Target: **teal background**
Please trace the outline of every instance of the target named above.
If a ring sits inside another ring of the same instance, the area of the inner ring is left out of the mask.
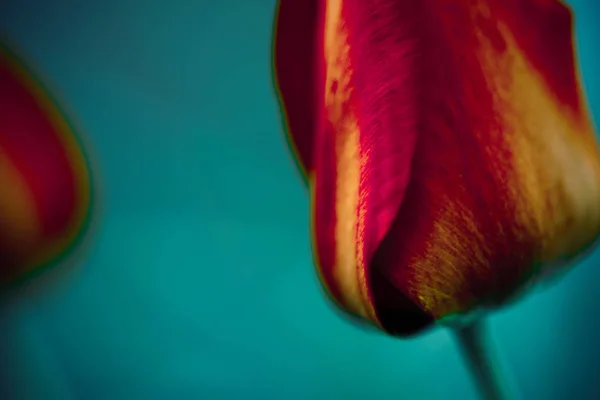
[[[401,341],[356,328],[338,317],[324,301],[312,269],[307,220],[307,199],[285,147],[270,77],[269,53],[273,0],[174,1],[136,0],[79,1],[73,0],[23,0],[0,2],[0,28],[53,86],[91,142],[103,177],[103,214],[94,245],[80,269],[62,283],[23,293],[0,305],[0,380],[5,398],[66,399],[474,399],[475,391],[450,334],[438,329],[412,340]],[[497,344],[525,399],[600,399],[600,353],[598,317],[600,306],[600,253],[596,251],[554,287],[535,294],[490,318]],[[590,104],[597,121],[600,115],[599,5],[592,0],[571,1],[576,13],[578,50]]]

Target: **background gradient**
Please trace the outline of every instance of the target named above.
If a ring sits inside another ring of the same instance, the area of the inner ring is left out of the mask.
[[[475,390],[449,331],[438,329],[412,340],[401,341],[356,328],[338,317],[324,300],[314,275],[309,244],[307,196],[287,152],[270,74],[270,40],[274,0],[173,1],[143,0],[10,0],[0,2],[0,30],[48,81],[92,145],[102,178],[103,214],[95,242],[85,263],[60,285],[45,285],[42,290],[24,292],[0,303],[0,398],[39,399],[380,399],[475,399]],[[600,289],[600,253],[598,249],[553,287],[539,291],[490,318],[497,344],[525,399],[600,399]],[[595,0],[572,0],[580,63],[594,120],[600,120],[600,4]]]

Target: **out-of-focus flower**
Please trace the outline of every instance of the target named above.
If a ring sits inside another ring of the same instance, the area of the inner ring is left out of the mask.
[[[89,230],[94,201],[94,190],[89,160],[72,126],[41,83],[6,45],[0,43],[0,286],[4,288],[11,287],[38,273],[46,267],[70,259],[69,254],[80,245],[84,236]]]
[[[540,275],[563,264],[591,246],[600,231],[600,163],[599,150],[581,86],[574,51],[572,13],[566,5],[556,0],[279,0],[274,35],[274,71],[291,144],[305,174],[311,192],[315,258],[325,289],[343,309],[373,323],[392,334],[405,335],[420,331],[434,321],[501,305]]]

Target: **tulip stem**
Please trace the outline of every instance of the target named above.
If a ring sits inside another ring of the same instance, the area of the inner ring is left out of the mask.
[[[479,388],[482,398],[486,400],[511,400],[515,398],[508,393],[508,386],[497,365],[497,361],[490,345],[490,339],[484,321],[478,320],[461,327],[455,329],[456,336],[460,347],[466,362]]]

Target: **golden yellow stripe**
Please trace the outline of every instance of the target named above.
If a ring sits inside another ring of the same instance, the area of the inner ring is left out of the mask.
[[[366,286],[362,244],[358,234],[359,215],[360,155],[359,129],[356,117],[344,112],[343,106],[350,100],[351,93],[350,82],[351,76],[348,55],[349,48],[345,28],[342,23],[342,0],[329,0],[326,4],[324,33],[326,69],[325,104],[327,111],[327,118],[334,128],[335,139],[336,175],[336,194],[335,198],[336,216],[335,236],[336,246],[336,260],[333,272],[345,305],[351,312],[374,321],[374,308],[366,298]],[[336,85],[337,91],[329,90]]]
[[[586,115],[578,115],[564,106],[533,67],[511,37],[508,29],[503,30],[509,44],[507,53],[496,64],[504,65],[513,79],[502,93],[500,82],[496,87],[507,107],[503,114],[505,125],[513,134],[508,136],[514,153],[515,183],[513,195],[519,210],[519,221],[529,229],[528,235],[537,238],[542,245],[539,261],[548,262],[577,254],[593,241],[600,226],[600,211],[596,200],[600,198],[600,168],[597,143]]]

